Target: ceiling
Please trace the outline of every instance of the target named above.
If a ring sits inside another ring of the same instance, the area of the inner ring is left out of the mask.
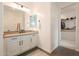
[[[69,12],[74,10],[74,4],[76,4],[76,2],[55,2],[57,4],[57,6],[59,6],[59,8],[61,8],[62,12]],[[34,3],[33,2],[28,2],[27,4],[26,2],[19,3],[27,7],[28,6],[31,7],[31,9]],[[54,3],[54,2],[53,3]]]
[[[60,8],[64,8],[64,7],[77,3],[75,2],[55,2]],[[28,2],[29,3],[23,2],[19,3],[26,6],[28,5],[32,5],[34,3]]]
[[[54,2],[61,8],[63,8],[76,3],[77,2]],[[27,2],[29,3],[23,2],[19,3],[27,7],[28,6],[26,5],[31,6],[34,4],[30,2]]]
[[[56,3],[60,8],[64,8],[70,5],[75,4],[75,2],[56,2]]]
[[[55,2],[57,4],[57,6],[59,6],[59,8],[61,8],[61,9],[65,9],[65,10],[68,9],[68,10],[73,10],[73,6],[72,5],[74,5],[76,2]],[[24,5],[25,7],[29,7],[31,9],[33,5],[33,3],[30,2],[26,3],[26,2],[19,2],[19,4],[21,4]],[[71,8],[69,6],[72,6]],[[54,3],[54,2],[53,2]]]

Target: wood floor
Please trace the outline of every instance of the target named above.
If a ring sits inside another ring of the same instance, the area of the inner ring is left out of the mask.
[[[31,50],[28,52],[26,52],[18,56],[79,56],[79,53],[73,50],[59,46],[57,49],[50,54],[48,54],[40,49],[38,48],[34,48],[36,49]]]
[[[54,56],[79,56],[79,52],[77,52],[74,50],[73,50],[59,46],[51,55]]]

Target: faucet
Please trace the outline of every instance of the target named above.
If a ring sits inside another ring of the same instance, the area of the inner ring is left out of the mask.
[[[17,31],[20,32],[20,23],[17,23]]]

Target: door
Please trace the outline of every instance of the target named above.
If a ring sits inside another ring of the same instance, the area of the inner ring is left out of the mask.
[[[14,37],[6,38],[7,43],[6,44],[7,49],[6,52],[8,53],[5,53],[9,56],[11,56],[16,55],[20,53],[20,48],[19,44],[20,46],[19,40],[20,42],[20,37],[18,36],[19,37]]]
[[[32,44],[32,36],[30,35],[24,35],[22,36],[21,37],[21,43],[22,41],[21,48],[21,52],[24,52],[29,50],[30,48],[31,50]]]

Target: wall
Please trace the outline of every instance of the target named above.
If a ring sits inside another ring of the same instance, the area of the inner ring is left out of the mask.
[[[75,6],[76,18],[76,31],[75,35],[76,33],[75,37],[76,35],[76,39],[75,43],[76,47],[75,46],[76,51],[78,51],[79,53],[79,6],[78,2]]]
[[[60,46],[67,47],[65,48],[73,49],[74,51],[75,47],[75,39],[74,41],[75,37],[75,31],[62,31],[61,34],[61,38],[62,40],[60,42]]]
[[[62,40],[74,42],[75,40],[75,31],[71,31],[73,30],[69,31],[63,31],[61,32],[61,36]]]
[[[24,12],[14,9],[10,8],[12,7],[4,6],[4,30],[5,32],[9,30],[12,31],[16,31],[17,29],[17,24],[20,23],[21,27],[21,29],[23,29],[25,24],[24,23],[24,19],[25,21],[24,16]]]
[[[55,4],[57,3],[52,3],[52,12],[51,10],[52,14],[50,15],[52,15],[51,19],[51,23],[52,27],[51,25],[51,30],[52,34],[51,32],[52,42],[51,40],[52,44],[52,50],[53,52],[55,48],[56,49],[58,46],[59,41],[61,38],[61,31],[60,27],[61,29],[60,24],[60,20],[61,22],[60,17],[60,13],[61,15],[60,11],[61,13],[60,8]]]
[[[51,53],[51,3],[34,3],[34,7],[33,5],[34,9],[34,13],[36,13],[38,17],[38,21],[39,21],[40,19],[40,23],[39,22],[37,23],[39,24],[41,25],[39,25],[38,29],[39,27],[39,39],[40,37],[39,42],[39,47],[44,50],[50,53]]]
[[[0,4],[0,56],[3,55],[3,19],[2,21],[3,17],[3,6],[1,2]]]

